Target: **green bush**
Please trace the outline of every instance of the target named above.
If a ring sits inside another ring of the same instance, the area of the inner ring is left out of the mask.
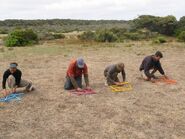
[[[116,42],[118,39],[117,34],[116,36],[113,32],[106,30],[102,30],[104,31],[98,31],[97,34],[96,40],[100,42]]]
[[[178,37],[179,40],[185,42],[185,31],[184,31],[180,33]]]
[[[37,34],[36,34],[31,30],[15,30],[11,32],[5,40],[5,45],[8,47],[22,46],[31,45],[37,43],[38,43],[38,38]]]
[[[115,34],[119,37],[121,37],[125,32],[126,34],[127,30],[126,28],[114,28],[110,29],[111,32]]]
[[[79,39],[87,41],[91,41],[94,40],[100,42],[114,42],[118,41],[119,42],[123,42],[125,40],[148,40],[152,38],[156,38],[159,34],[156,32],[151,32],[150,30],[144,29],[136,30],[132,32],[124,28],[113,28],[109,29],[103,30],[98,30],[95,32],[89,31],[82,34],[78,36]]]
[[[154,42],[155,43],[166,43],[167,41],[165,37],[159,37],[155,39]]]
[[[92,41],[96,39],[96,34],[95,33],[91,31],[86,31],[88,32],[84,32],[80,35],[78,35],[78,38],[82,40],[88,41]]]

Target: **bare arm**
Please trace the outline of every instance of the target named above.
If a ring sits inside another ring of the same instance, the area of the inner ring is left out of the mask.
[[[88,74],[84,74],[84,78],[87,88],[89,85],[89,79]]]
[[[124,69],[123,68],[122,75],[123,81],[127,80],[126,79],[126,74]]]

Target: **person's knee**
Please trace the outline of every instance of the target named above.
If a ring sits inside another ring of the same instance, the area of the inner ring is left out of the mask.
[[[15,81],[15,77],[12,75],[11,74],[8,78],[8,80]]]
[[[13,88],[15,85],[15,77],[12,75],[10,75],[7,80],[7,84],[9,88]]]
[[[68,87],[65,87],[64,85],[64,89],[67,90],[72,90]]]
[[[65,90],[71,90],[71,87],[67,84],[65,84],[64,87]]]
[[[72,85],[71,81],[68,79],[67,79],[64,85],[64,89],[67,90],[71,90],[73,86]]]

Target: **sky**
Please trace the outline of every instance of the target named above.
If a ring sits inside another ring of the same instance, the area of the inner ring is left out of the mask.
[[[91,19],[95,20],[104,19],[128,20],[136,18],[140,15],[151,15],[162,16],[173,15],[177,17],[177,19],[185,15],[185,0],[0,0],[0,20],[9,19],[57,19],[55,18],[64,19]]]

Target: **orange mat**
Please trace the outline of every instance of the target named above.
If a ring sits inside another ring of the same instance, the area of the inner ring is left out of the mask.
[[[161,77],[154,82],[156,83],[160,83],[173,84],[177,84],[177,81],[172,79],[167,79],[163,77]]]

